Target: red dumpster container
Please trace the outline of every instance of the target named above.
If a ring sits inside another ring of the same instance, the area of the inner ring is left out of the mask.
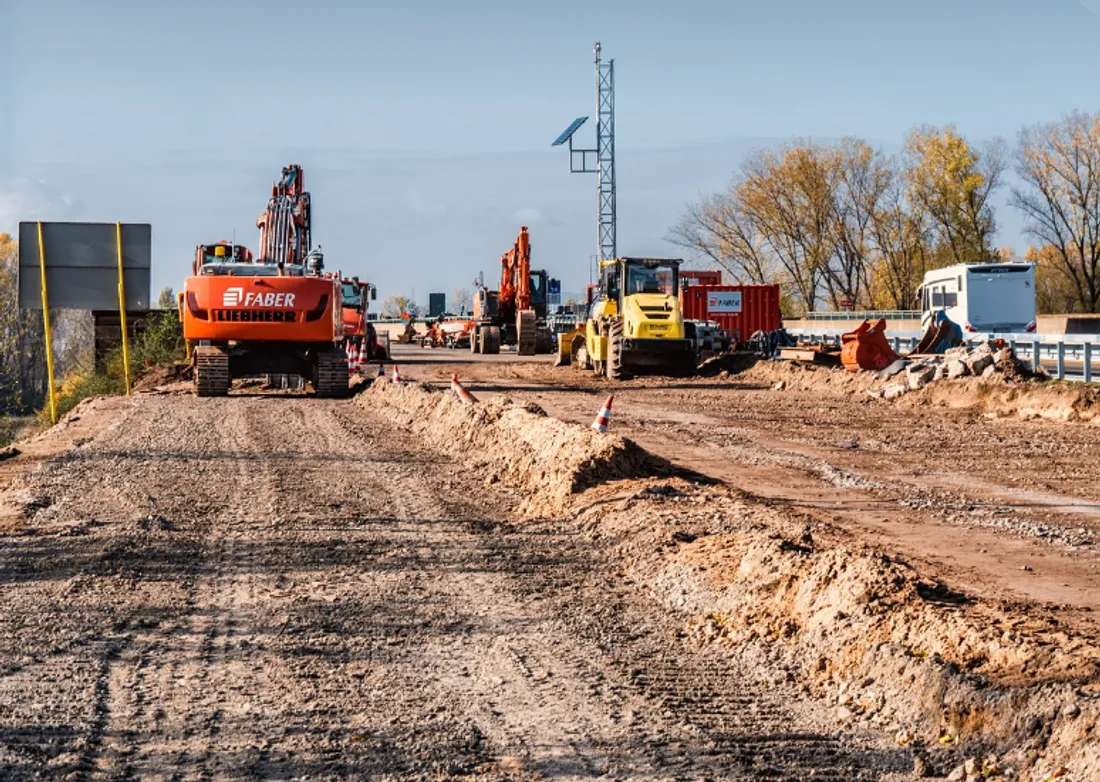
[[[773,331],[782,327],[779,285],[692,285],[681,286],[680,298],[682,314],[685,320],[708,320],[718,323],[736,343],[743,344],[758,330]]]

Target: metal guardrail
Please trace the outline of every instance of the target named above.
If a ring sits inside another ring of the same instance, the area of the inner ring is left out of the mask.
[[[837,311],[807,312],[797,319],[815,321],[860,320],[876,320],[884,318],[888,320],[892,319],[899,320],[913,319],[920,320],[922,311],[903,311],[873,310],[871,311]]]
[[[1095,362],[1100,355],[1100,335],[1079,335],[1010,333],[983,334],[967,334],[964,341],[968,345],[973,346],[991,339],[1001,339],[1012,348],[1017,357],[1030,363],[1033,369],[1043,366],[1055,379],[1082,382],[1092,382],[1096,376]],[[818,341],[824,344],[840,344],[841,331],[823,329],[788,329],[790,335],[804,341]],[[887,338],[896,353],[902,354],[913,350],[923,336],[923,332],[907,331],[887,331]]]

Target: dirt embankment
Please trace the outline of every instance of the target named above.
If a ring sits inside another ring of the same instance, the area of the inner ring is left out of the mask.
[[[760,361],[736,375],[738,382],[774,387],[782,382],[783,388],[846,395],[864,395],[876,404],[895,404],[905,407],[937,406],[959,409],[971,409],[996,417],[1040,418],[1059,421],[1100,425],[1100,387],[1090,384],[1034,380],[1024,381],[1008,380],[1000,376],[987,378],[969,377],[940,380],[894,400],[871,399],[867,392],[878,390],[895,381],[878,379],[873,372],[854,373],[838,368],[773,361]]]
[[[838,721],[868,721],[915,751],[932,774],[964,769],[967,758],[990,779],[1100,779],[1100,689],[1100,645],[1063,627],[1055,610],[1002,604],[959,593],[887,553],[860,544],[839,529],[809,524],[797,511],[721,488],[668,477],[669,466],[629,441],[549,418],[537,407],[505,398],[467,407],[454,396],[416,384],[395,385],[379,379],[359,399],[393,417],[403,427],[470,459],[471,474],[507,482],[528,494],[525,512],[574,516],[584,534],[611,540],[624,559],[624,574],[686,616],[686,638],[697,643],[722,643],[734,654],[769,654],[781,676],[834,703]],[[801,369],[769,362],[747,371],[742,378],[803,383],[815,376],[846,394],[863,380],[847,373]]]
[[[525,516],[559,516],[567,510],[578,493],[607,481],[675,473],[668,461],[653,456],[629,440],[613,435],[603,434],[549,417],[537,404],[499,397],[478,405],[465,405],[454,393],[440,393],[428,385],[411,382],[396,384],[379,377],[358,398],[360,403],[372,408],[384,408],[398,424],[417,434],[437,448],[455,453],[466,464],[472,484],[501,482],[524,492],[528,498],[521,509]]]

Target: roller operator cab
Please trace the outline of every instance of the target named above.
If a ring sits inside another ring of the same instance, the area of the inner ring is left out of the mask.
[[[696,370],[695,340],[684,323],[679,304],[679,259],[641,258],[622,258],[600,262],[600,284],[592,303],[585,330],[585,354],[581,364],[613,380],[628,379],[636,373],[645,371],[657,374],[690,375]]]

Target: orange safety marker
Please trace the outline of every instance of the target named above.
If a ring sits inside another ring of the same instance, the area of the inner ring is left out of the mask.
[[[365,370],[369,363],[369,351],[367,350],[366,337],[363,337],[360,343],[358,354],[358,363],[360,371]]]
[[[403,381],[400,375],[399,369],[397,364],[395,362],[393,373],[393,383],[399,383]]]
[[[611,409],[614,395],[610,394],[599,413],[590,427],[601,433],[607,431],[611,415]]]
[[[459,382],[457,372],[453,374],[451,388],[465,404],[476,404],[478,400]]]

